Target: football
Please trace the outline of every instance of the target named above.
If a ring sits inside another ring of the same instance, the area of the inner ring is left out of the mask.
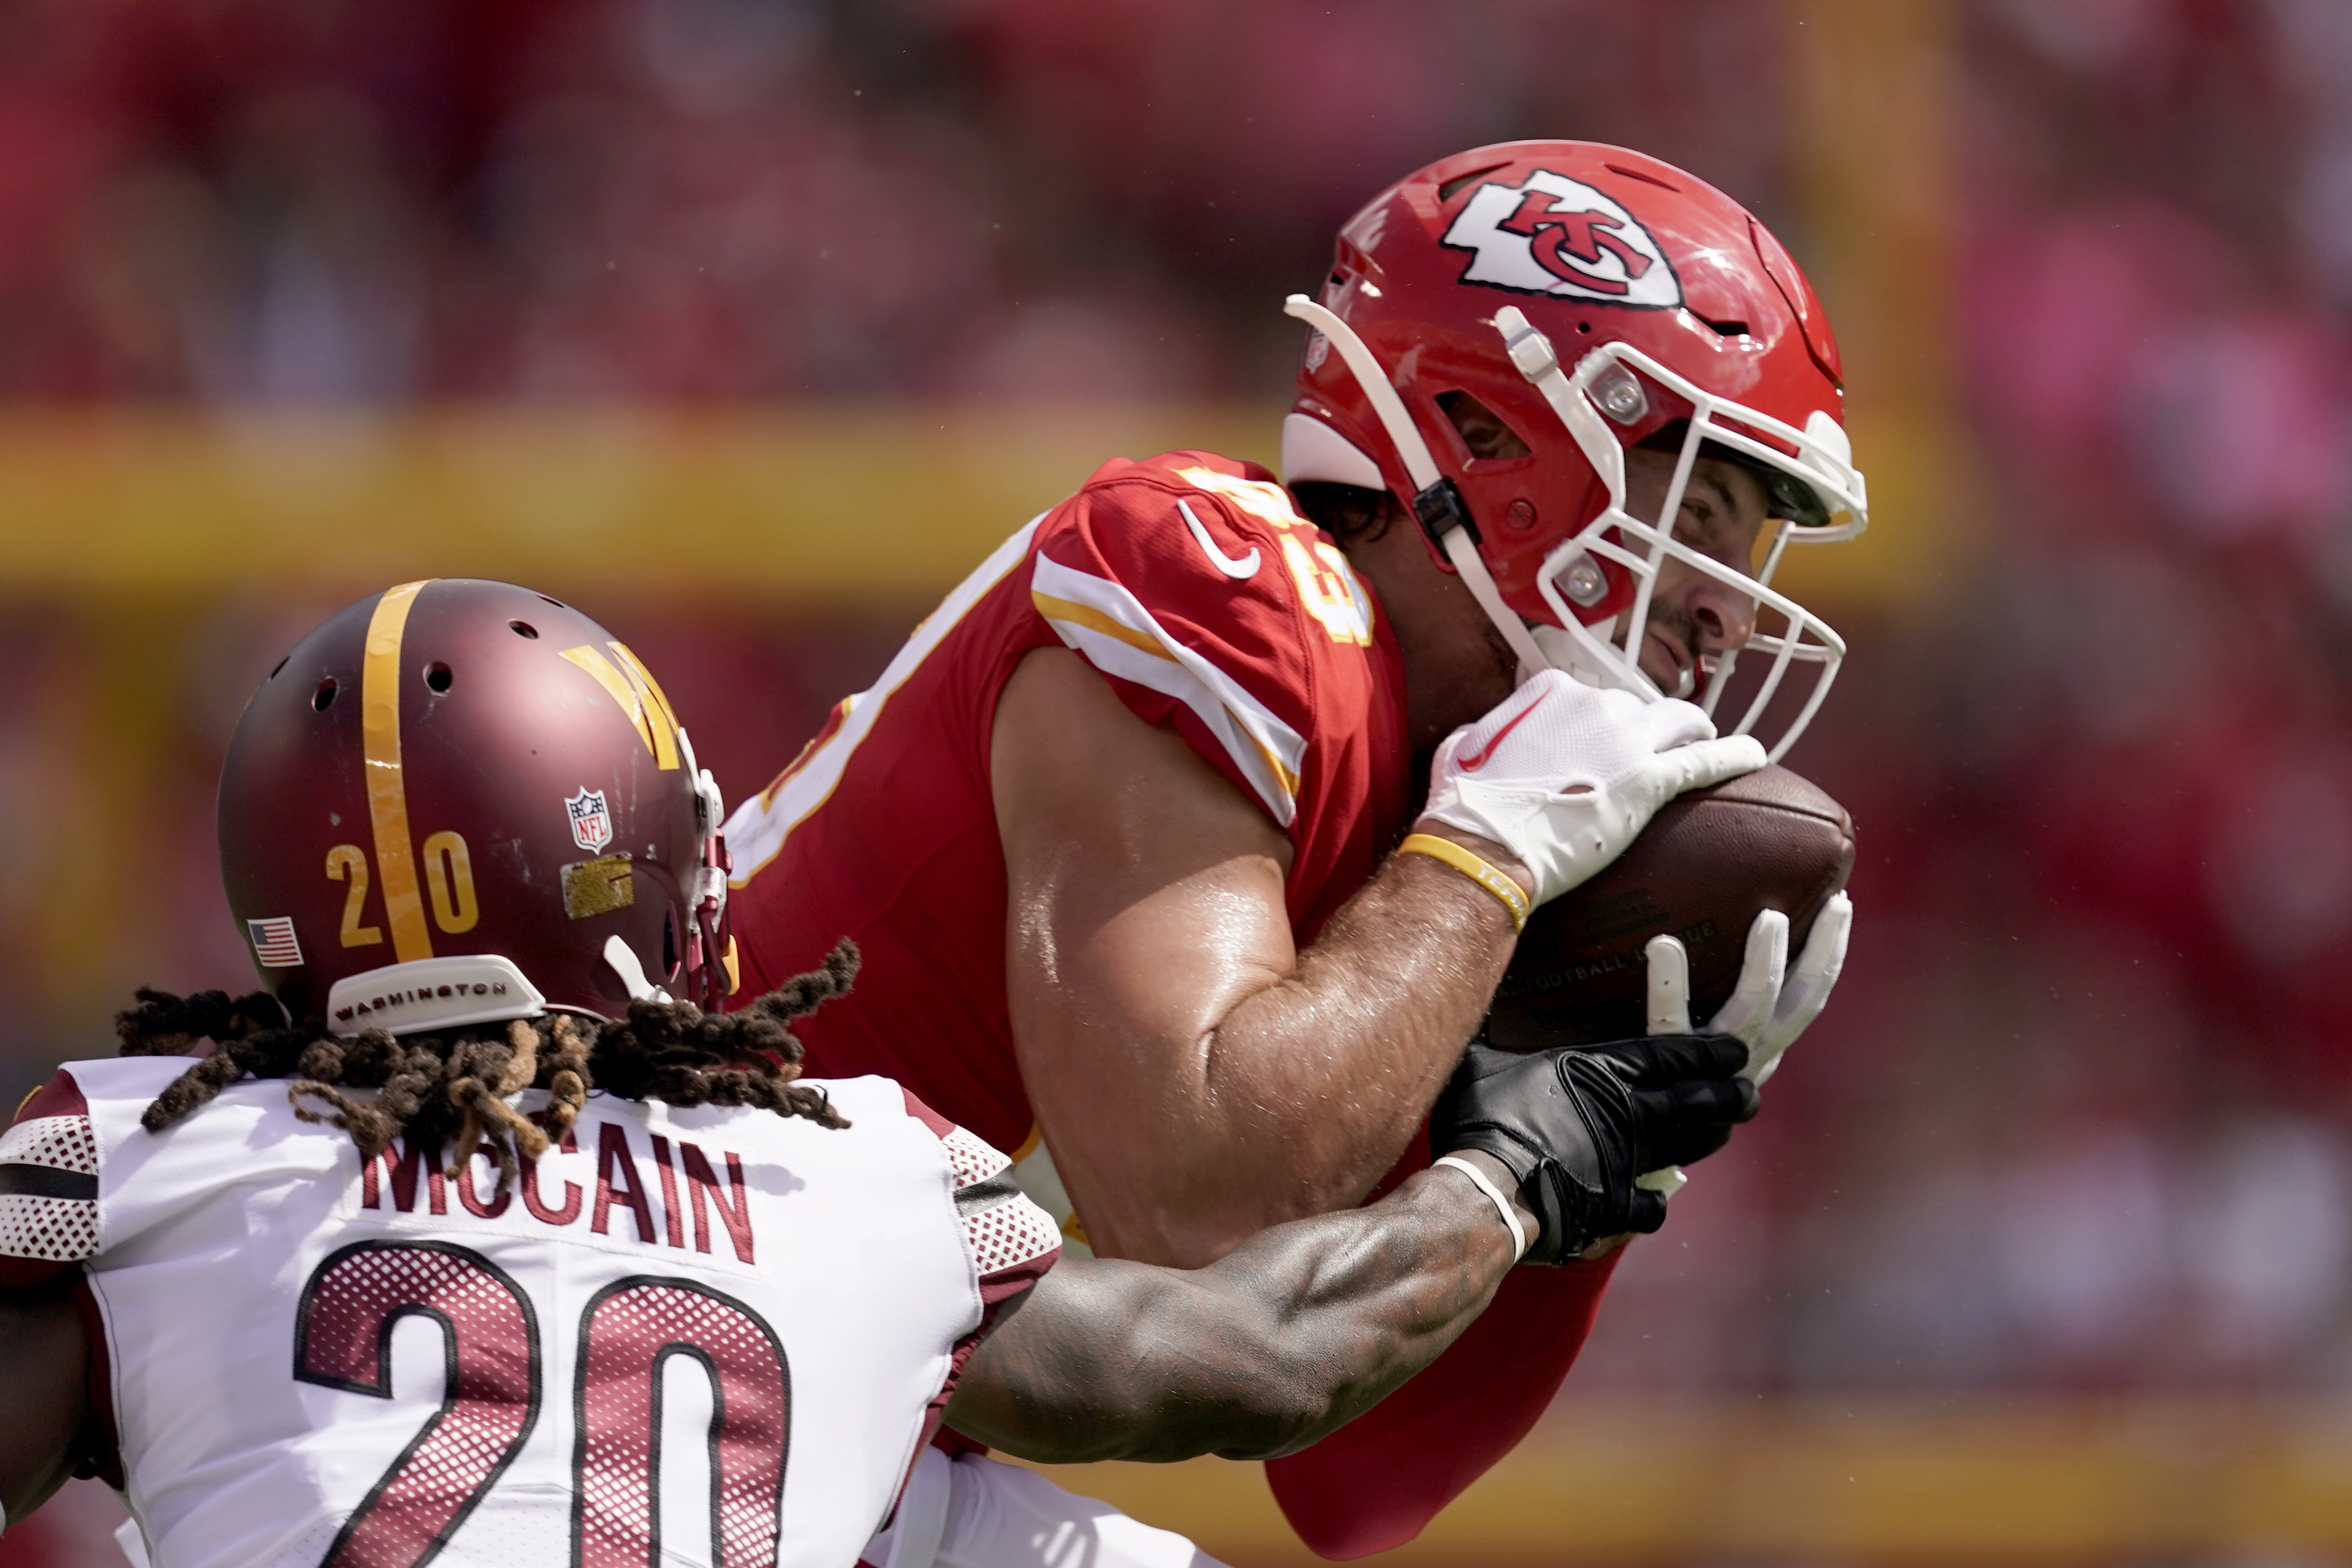
[[[1748,930],[1758,914],[1769,908],[1790,915],[1792,963],[1822,907],[1847,880],[1856,849],[1853,822],[1835,800],[1802,776],[1777,765],[1717,785],[1689,792],[1667,803],[1622,857],[1601,873],[1532,913],[1490,1011],[1487,1039],[1496,1048],[1518,1050],[1634,1037],[1644,1032],[1646,988],[1643,946],[1661,932],[1678,936],[1689,953],[1691,1018],[1700,1026],[1728,999],[1739,977]]]

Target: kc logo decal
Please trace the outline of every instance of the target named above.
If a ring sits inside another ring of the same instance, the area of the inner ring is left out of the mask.
[[[1597,188],[1549,171],[1538,170],[1517,187],[1488,183],[1475,191],[1443,237],[1444,246],[1475,252],[1460,280],[1511,289],[1647,308],[1674,308],[1683,303],[1679,282],[1654,237],[1618,203]]]

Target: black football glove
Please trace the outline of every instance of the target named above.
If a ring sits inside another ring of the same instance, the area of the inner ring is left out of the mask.
[[[1430,1122],[1433,1152],[1438,1155],[1466,1148],[1488,1152],[1510,1169],[1542,1225],[1524,1260],[1552,1265],[1570,1261],[1598,1239],[1627,1232],[1654,1232],[1664,1223],[1665,1199],[1633,1184],[1638,1174],[1665,1166],[1689,1164],[1723,1147],[1735,1125],[1754,1116],[1759,1102],[1754,1085],[1737,1076],[1747,1063],[1748,1047],[1737,1037],[1720,1035],[1662,1035],[1627,1041],[1517,1055],[1473,1043],[1436,1105]]]

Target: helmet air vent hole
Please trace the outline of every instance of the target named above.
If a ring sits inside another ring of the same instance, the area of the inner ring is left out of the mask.
[[[1609,585],[1605,574],[1590,555],[1580,555],[1562,573],[1561,584],[1567,597],[1581,607],[1590,608],[1601,603],[1608,595]]]
[[[444,662],[436,661],[426,668],[425,674],[425,682],[430,689],[436,693],[444,693],[450,689],[454,679],[450,667]]]
[[[324,679],[315,690],[312,700],[312,705],[315,710],[323,712],[333,703],[338,689],[338,681],[331,677]]]
[[[527,639],[536,640],[539,635],[535,627],[529,624],[520,620],[509,621],[510,629],[519,636]]]
[[[674,921],[671,912],[665,912],[663,929],[662,963],[664,974],[674,973],[677,963]]]
[[[1595,378],[1591,384],[1592,399],[1603,413],[1621,425],[1633,425],[1647,413],[1646,397],[1634,375],[1621,365],[1612,365]]]
[[[559,608],[566,608],[562,602],[542,594],[536,595],[545,602]]]
[[[1579,321],[1577,328],[1578,333],[1589,335],[1592,330],[1590,321]]]
[[[272,679],[283,669],[290,658],[290,654],[284,657],[274,666],[266,679]]]
[[[1440,184],[1437,192],[1440,202],[1448,201],[1465,187],[1491,174],[1507,165],[1496,163],[1459,175]]]
[[[1532,448],[1493,411],[1469,393],[1456,390],[1438,394],[1434,400],[1461,437],[1475,458],[1509,459],[1528,456]]]
[[[1632,168],[1613,163],[1604,163],[1604,167],[1612,173],[1669,191],[1680,194],[1680,188],[1655,175]]]
[[[1746,321],[1731,320],[1717,321],[1702,319],[1718,336],[1730,337],[1742,337],[1749,335],[1749,325]]]

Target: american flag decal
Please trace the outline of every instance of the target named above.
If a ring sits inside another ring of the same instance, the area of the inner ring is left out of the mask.
[[[291,967],[303,965],[303,960],[290,917],[247,921],[249,937],[260,964],[267,967]]]

